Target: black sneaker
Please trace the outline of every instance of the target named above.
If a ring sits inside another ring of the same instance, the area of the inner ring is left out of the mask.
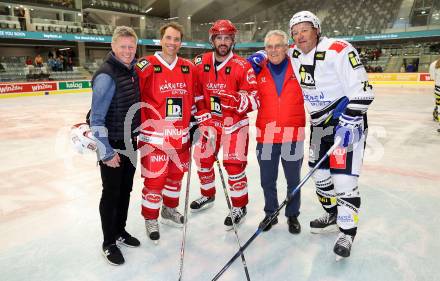
[[[278,219],[279,218],[275,217],[270,224],[267,224],[268,221],[270,217],[269,215],[266,215],[264,219],[260,222],[259,226],[260,230],[261,228],[264,232],[270,230],[272,226],[278,223]],[[262,228],[265,226],[263,225],[267,225],[266,226],[263,230]]]
[[[233,207],[232,210],[232,216],[234,220],[234,224],[237,225],[241,224],[244,220],[247,213],[246,206],[242,207]],[[224,221],[224,224],[226,228],[226,230],[231,230],[233,229],[233,225],[232,220],[230,214],[228,214]]]
[[[322,216],[310,222],[311,233],[317,234],[324,233],[334,232],[338,231],[338,227],[336,222],[337,218],[337,214],[331,214],[327,212],[325,212]]]
[[[194,212],[203,211],[201,210],[207,209],[213,206],[215,198],[215,196],[211,197],[202,196],[192,202],[191,201],[190,208],[192,212]]]
[[[140,245],[140,241],[136,238],[130,235],[128,232],[124,231],[125,232],[116,239],[118,240],[116,240],[118,244],[121,244],[128,247],[139,247]]]
[[[288,229],[290,233],[295,234],[299,234],[301,231],[301,226],[296,216],[291,216],[287,218]]]
[[[112,245],[104,246],[103,245],[102,252],[103,254],[109,264],[114,265],[120,265],[124,264],[125,260],[119,248],[116,244],[110,244]]]

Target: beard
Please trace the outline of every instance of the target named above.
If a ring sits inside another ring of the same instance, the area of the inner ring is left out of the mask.
[[[215,46],[215,51],[216,55],[221,56],[219,57],[223,57],[227,55],[231,52],[232,48],[232,44],[229,48],[227,45],[221,44],[223,45],[220,45],[216,47]],[[224,47],[226,48],[223,48]]]

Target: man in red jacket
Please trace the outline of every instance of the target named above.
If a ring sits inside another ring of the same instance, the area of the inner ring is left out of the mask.
[[[198,166],[198,173],[201,185],[201,197],[190,204],[191,211],[199,211],[212,206],[215,198],[215,176],[213,166],[215,160],[214,153],[217,154],[221,145],[223,145],[223,163],[228,175],[228,181],[233,209],[232,216],[228,215],[224,222],[227,230],[233,229],[233,223],[240,224],[246,214],[246,206],[248,202],[247,181],[245,170],[247,162],[249,120],[246,113],[257,109],[258,105],[255,75],[251,65],[245,60],[232,52],[235,42],[236,27],[228,20],[217,20],[209,30],[209,38],[214,50],[196,57],[195,62],[198,73],[199,97],[196,97],[196,106],[200,113],[203,107],[212,117],[212,124],[215,129],[214,149],[209,138],[202,137],[195,149],[194,157]]]
[[[291,65],[286,55],[288,47],[288,35],[282,30],[272,30],[267,33],[264,43],[268,59],[262,66],[261,71],[257,77],[260,105],[256,122],[257,130],[257,157],[260,168],[260,180],[264,192],[265,204],[264,209],[266,216],[260,224],[260,228],[264,226],[269,218],[279,208],[276,183],[278,175],[278,169],[280,157],[287,183],[287,191],[288,195],[300,182],[300,172],[303,159],[305,115],[303,98],[301,89],[296,79]],[[298,219],[300,204],[300,192],[297,192],[286,206],[285,213],[287,220],[289,232],[293,234],[300,233],[301,228]],[[273,225],[278,223],[278,218],[276,218],[262,230],[267,232]]]

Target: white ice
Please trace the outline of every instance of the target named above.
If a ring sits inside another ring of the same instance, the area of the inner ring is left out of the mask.
[[[0,105],[0,280],[15,281],[40,281],[107,280],[120,281],[177,280],[179,265],[182,230],[161,225],[161,241],[156,247],[147,239],[140,211],[142,181],[137,170],[126,229],[141,240],[141,248],[121,248],[126,260],[125,264],[117,267],[109,265],[101,255],[102,236],[98,208],[101,190],[100,174],[93,154],[81,155],[75,153],[69,144],[68,133],[70,125],[83,121],[90,104],[90,94],[70,94],[63,95],[2,99]],[[288,233],[285,217],[281,216],[280,222],[269,231],[258,236],[245,252],[251,280],[308,280],[312,281],[325,280],[380,280],[425,281],[440,280],[438,269],[440,257],[439,229],[440,177],[440,135],[436,131],[438,125],[432,121],[433,87],[395,87],[375,86],[376,98],[369,112],[370,130],[360,186],[362,202],[359,230],[354,243],[351,257],[336,263],[332,250],[336,234],[318,235],[309,233],[309,221],[321,214],[321,208],[316,198],[311,180],[303,187],[300,221],[303,229],[299,236]],[[232,232],[226,232],[222,226],[227,209],[220,182],[217,176],[217,199],[214,207],[204,213],[190,214],[188,227],[183,280],[211,280],[238,249]],[[242,244],[256,231],[258,224],[263,217],[263,198],[255,152],[255,134],[252,130],[247,171],[250,197],[247,219],[238,229]],[[246,280],[241,260],[237,259],[219,280]],[[190,200],[195,199],[199,193],[196,173],[193,168]],[[278,182],[280,203],[285,197],[285,178],[280,172]],[[308,169],[305,161],[301,175],[306,175]],[[183,188],[180,209],[184,205]]]

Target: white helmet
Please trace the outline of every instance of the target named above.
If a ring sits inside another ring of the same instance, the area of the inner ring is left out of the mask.
[[[93,152],[97,150],[96,140],[95,139],[92,133],[88,124],[84,123],[80,123],[72,126],[71,129],[70,135],[72,143],[76,151],[82,154],[86,152],[90,152],[91,151]]]
[[[311,12],[309,11],[302,11],[295,13],[290,20],[289,25],[289,29],[291,32],[292,27],[297,24],[303,22],[311,22],[314,28],[316,28],[319,35],[321,32],[320,21],[318,17]]]

